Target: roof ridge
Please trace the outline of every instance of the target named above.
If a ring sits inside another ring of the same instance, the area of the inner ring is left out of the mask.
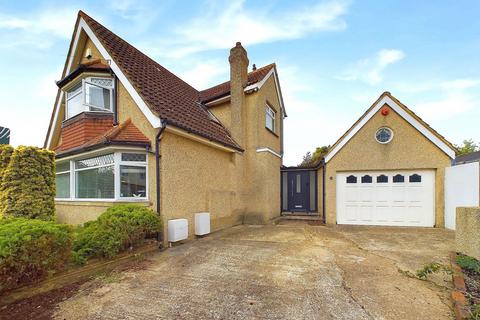
[[[140,54],[144,56],[163,69],[187,85],[192,89],[198,92],[199,91],[180,77],[163,66],[155,60],[143,52],[126,40],[121,37],[87,14],[84,11],[80,10],[78,14],[87,22],[85,23],[89,23],[88,19],[89,19],[96,23],[107,30],[115,36],[124,42],[135,50]],[[107,47],[105,49],[108,51]]]

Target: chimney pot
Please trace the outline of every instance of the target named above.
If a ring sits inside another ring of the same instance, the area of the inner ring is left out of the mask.
[[[253,64],[252,66],[252,70],[255,71],[257,70],[256,64]]]

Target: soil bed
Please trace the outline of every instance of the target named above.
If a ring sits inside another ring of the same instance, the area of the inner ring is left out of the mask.
[[[116,268],[107,274],[98,274],[97,276],[70,284],[60,288],[51,290],[47,292],[0,307],[0,319],[44,320],[50,320],[54,314],[59,303],[68,299],[80,291],[87,290],[92,290],[102,284],[102,278],[122,272],[127,271],[135,271],[144,270],[152,261],[145,259],[137,259],[122,266]]]

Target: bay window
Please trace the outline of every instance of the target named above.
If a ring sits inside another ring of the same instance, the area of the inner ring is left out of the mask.
[[[56,198],[59,200],[105,200],[109,201],[114,200],[147,200],[147,157],[146,153],[132,152],[114,152],[93,157],[57,162],[57,194]]]
[[[70,118],[84,111],[103,112],[112,112],[113,98],[113,79],[109,78],[93,77],[89,77],[82,80],[66,91],[66,119]]]
[[[70,198],[70,162],[64,162],[60,163],[56,163],[56,198]]]

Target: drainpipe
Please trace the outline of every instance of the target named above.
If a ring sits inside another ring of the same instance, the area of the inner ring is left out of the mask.
[[[322,173],[322,206],[323,222],[325,225],[326,221],[326,192],[325,188],[326,184],[325,178],[326,180],[326,163],[324,158],[322,161],[323,170]]]
[[[161,121],[161,127],[155,138],[155,148],[156,170],[156,210],[158,215],[160,216],[160,201],[161,197],[160,192],[160,139],[162,134],[166,127],[167,123],[166,121],[162,120]],[[160,233],[157,233],[157,240],[161,243],[163,243],[163,239],[161,238]]]

